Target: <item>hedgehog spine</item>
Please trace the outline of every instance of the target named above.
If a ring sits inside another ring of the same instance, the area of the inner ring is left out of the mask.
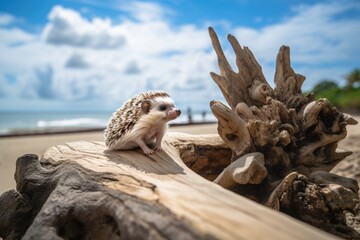
[[[120,150],[131,149],[139,147],[143,150],[145,154],[153,154],[153,153],[161,150],[161,141],[166,131],[168,122],[178,117],[181,113],[181,111],[175,107],[174,103],[170,96],[165,91],[153,91],[139,94],[125,102],[126,103],[113,114],[104,133],[106,147],[107,145],[109,149]],[[150,149],[147,145],[155,143],[155,149]]]

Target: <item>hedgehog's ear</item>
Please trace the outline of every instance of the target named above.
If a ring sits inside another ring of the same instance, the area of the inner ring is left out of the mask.
[[[152,103],[148,100],[143,100],[141,104],[141,108],[144,113],[146,114],[150,112],[151,104]]]

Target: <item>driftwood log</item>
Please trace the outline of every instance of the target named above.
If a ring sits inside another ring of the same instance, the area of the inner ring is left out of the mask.
[[[231,192],[205,179],[188,168],[179,156],[179,150],[173,145],[182,146],[182,154],[198,156],[208,149],[229,152],[216,135],[192,138],[187,135],[169,136],[164,145],[164,151],[151,157],[147,157],[140,151],[108,151],[102,142],[75,142],[53,147],[47,150],[40,160],[34,155],[26,155],[18,159],[15,177],[17,184],[17,190],[8,191],[1,196],[1,236],[7,239],[19,239],[22,235],[24,239],[261,239],[270,237],[274,239],[331,239],[335,237],[263,206]],[[203,163],[212,160],[203,155]],[[192,166],[199,169],[194,162]],[[189,143],[184,146],[183,141]]]
[[[6,192],[0,196],[0,238],[9,239],[229,239],[336,239],[331,233],[344,238],[355,239],[360,237],[358,233],[346,225],[345,211],[353,212],[359,200],[358,193],[359,187],[355,180],[328,173],[336,164],[351,153],[337,150],[337,142],[346,137],[346,124],[357,124],[349,115],[341,113],[326,100],[315,101],[314,95],[302,96],[301,86],[305,78],[294,72],[290,65],[289,47],[281,47],[277,59],[274,90],[267,82],[256,59],[248,48],[242,48],[233,35],[228,38],[235,52],[238,72],[234,72],[227,61],[214,30],[210,27],[209,32],[219,62],[220,74],[210,73],[219,87],[230,107],[216,101],[210,102],[211,109],[218,120],[218,135],[205,135],[169,134],[164,138],[163,151],[152,156],[145,156],[141,150],[123,151],[108,151],[102,142],[75,142],[52,147],[45,152],[40,160],[34,155],[25,155],[17,160],[15,177],[17,189]]]

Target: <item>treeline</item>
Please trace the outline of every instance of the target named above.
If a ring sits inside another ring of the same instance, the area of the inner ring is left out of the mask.
[[[345,76],[346,81],[346,85],[344,87],[340,87],[335,81],[331,80],[324,80],[316,85],[311,92],[315,92],[316,99],[327,98],[333,105],[339,108],[348,110],[353,111],[360,111],[360,68],[355,69]]]

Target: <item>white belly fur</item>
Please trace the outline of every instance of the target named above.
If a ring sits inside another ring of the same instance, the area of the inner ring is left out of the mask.
[[[142,138],[147,145],[151,144],[155,142],[156,136],[157,134],[161,134],[161,136],[163,136],[167,128],[167,123],[155,126],[146,124],[147,125],[141,124],[137,124],[131,131],[127,133],[123,136],[113,145],[108,148],[112,149],[125,150],[133,149],[139,147],[137,143],[136,143],[138,139]]]

